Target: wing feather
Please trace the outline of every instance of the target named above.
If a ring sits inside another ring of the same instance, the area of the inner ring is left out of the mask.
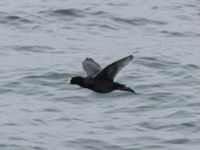
[[[94,77],[97,79],[112,80],[115,78],[115,77],[122,69],[123,68],[133,59],[133,56],[131,55],[126,57],[125,57],[111,64],[106,67]]]
[[[101,68],[99,64],[95,62],[92,58],[87,58],[82,62],[82,66],[88,77],[94,76],[101,71]]]

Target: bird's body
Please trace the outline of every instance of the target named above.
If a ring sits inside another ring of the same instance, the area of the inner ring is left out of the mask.
[[[83,61],[83,67],[87,74],[87,77],[82,77],[76,76],[78,77],[72,77],[71,82],[71,84],[76,84],[84,88],[87,88],[99,93],[108,93],[113,91],[114,90],[128,91],[131,92],[136,93],[131,88],[127,87],[124,85],[113,81],[113,80],[117,73],[133,59],[133,56],[131,55],[127,57],[126,57],[115,62],[109,65],[102,70],[101,69],[100,65],[98,65],[95,61],[90,58],[87,58],[87,59]]]
[[[92,90],[96,92],[102,93],[106,93],[111,92],[115,89],[115,83],[109,80],[102,80],[91,78],[85,78],[84,81],[84,83],[82,87],[84,87]]]

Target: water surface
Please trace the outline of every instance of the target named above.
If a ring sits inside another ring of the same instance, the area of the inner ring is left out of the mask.
[[[95,1],[81,0],[77,1],[71,0],[64,1],[36,0],[32,1],[20,0],[11,1],[1,0],[0,5],[0,85],[0,148],[6,150],[67,150],[156,150],[178,150],[196,150],[200,148],[199,140],[200,120],[200,98],[199,94],[200,88],[200,32],[199,28],[200,22],[200,0],[195,0],[188,1],[184,0],[155,1],[143,0],[121,0],[117,1],[111,0],[99,0]],[[116,60],[131,54],[135,56],[134,60],[117,76],[116,80],[133,88],[139,94],[135,95],[118,91],[108,94],[98,94],[91,91],[68,84],[67,81],[74,75],[85,75],[81,67],[81,62],[87,57],[92,57],[103,67]]]

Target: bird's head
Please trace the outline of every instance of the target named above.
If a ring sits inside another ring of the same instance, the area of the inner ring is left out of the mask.
[[[73,84],[82,85],[84,81],[84,78],[79,76],[75,76],[77,77],[72,77],[70,81],[70,84]]]

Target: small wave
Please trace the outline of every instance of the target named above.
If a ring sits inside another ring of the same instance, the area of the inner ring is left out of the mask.
[[[51,113],[60,112],[62,111],[56,108],[47,108],[40,111],[45,112],[50,112]]]
[[[74,146],[72,147],[77,146],[75,147],[80,146],[81,149],[85,149],[83,148],[90,149],[97,149],[97,147],[101,147],[103,149],[115,150],[118,149],[125,149],[119,145],[114,145],[106,142],[106,141],[94,139],[84,138],[80,138],[72,141],[68,141],[64,142],[64,145],[70,146]],[[79,149],[78,147],[77,149]]]
[[[2,124],[5,126],[14,126],[12,127],[16,126],[14,127],[20,126],[20,124],[9,122],[7,123]]]
[[[37,146],[29,146],[30,149],[37,150],[45,150],[46,148],[47,147]]]
[[[180,124],[185,127],[192,127],[190,128],[196,127],[194,123],[190,122],[188,122]]]
[[[117,3],[117,1],[113,2],[108,2],[107,6],[108,5],[118,7],[124,7],[129,6],[129,3],[127,2],[123,2]]]
[[[93,101],[89,99],[87,99],[89,98],[84,95],[77,96],[75,95],[73,96],[69,96],[55,97],[50,98],[49,100],[57,103],[60,102],[66,102],[74,104],[83,104],[83,101],[85,103],[89,102],[89,103]]]
[[[21,145],[13,144],[2,144],[4,143],[0,144],[0,148],[8,149],[6,148],[11,149],[22,149],[23,150],[23,147],[19,146]]]
[[[97,12],[93,12],[92,15],[98,16],[102,16],[109,15],[104,11],[95,11]]]
[[[177,139],[165,141],[164,143],[175,144],[183,144],[191,142],[190,141],[190,140],[186,138],[181,138],[183,139]]]
[[[0,94],[3,94],[13,92],[14,90],[6,88],[1,89],[3,88],[0,89]]]
[[[200,34],[196,33],[188,32],[183,32],[169,31],[164,30],[159,32],[164,35],[168,36],[172,37],[170,36],[177,37],[199,37],[200,35]]]
[[[34,22],[26,18],[14,15],[6,15],[0,19],[0,23],[9,24],[18,24],[23,23],[30,24]]]
[[[30,124],[38,126],[43,125],[48,125],[48,122],[45,120],[36,118],[36,119],[31,120]]]
[[[13,20],[14,20],[25,23],[31,23],[33,22],[28,19],[17,16],[8,16],[5,18],[12,21]]]
[[[62,51],[54,51],[55,49],[51,47],[47,46],[33,45],[35,46],[25,46],[27,45],[23,46],[15,45],[13,46],[8,46],[7,49],[15,49],[13,50],[22,52],[31,53],[47,53],[45,52],[52,53],[59,53]]]
[[[162,58],[148,57],[142,57],[138,60],[139,62],[139,63],[145,66],[151,67],[157,69],[163,69],[168,68],[174,65],[177,65],[178,63],[179,62],[174,62],[170,61],[162,60]]]
[[[15,141],[29,141],[27,139],[19,137],[9,137],[10,140]]]
[[[97,27],[103,29],[114,30],[118,30],[118,27],[114,26],[110,24],[101,22],[102,23],[92,23],[86,24],[87,26],[92,27]]]
[[[77,9],[55,9],[57,10],[42,11],[39,13],[47,13],[51,15],[60,16],[75,17],[84,17],[86,13],[85,11]]]
[[[154,20],[143,18],[128,19],[127,19],[116,17],[112,18],[113,21],[120,23],[125,23],[131,25],[137,26],[146,25],[165,25],[168,23],[161,21]]]
[[[69,75],[66,73],[59,73],[50,72],[40,75],[31,75],[25,76],[25,79],[52,79],[50,80],[54,79],[52,80],[56,79],[57,80],[62,79],[67,77]]]
[[[184,118],[191,117],[191,114],[190,114],[184,110],[181,110],[173,112],[172,113],[166,116],[166,118]]]
[[[53,48],[48,46],[36,45],[14,45],[10,46],[6,45],[4,46],[3,47],[3,48],[9,51],[23,52],[27,54],[27,53],[31,53],[29,54],[34,53],[63,53],[63,51],[61,50],[56,50]]]
[[[166,31],[161,31],[159,32],[165,35],[172,36],[181,37],[185,36],[185,34],[180,32],[176,32]]]
[[[200,69],[200,66],[199,66],[195,64],[189,64],[185,65],[182,67],[188,70],[193,70]]]
[[[61,122],[68,122],[72,120],[71,118],[63,117],[59,117],[61,118],[57,118],[53,120],[55,121],[58,122],[56,121]]]
[[[21,85],[23,84],[18,81],[11,81],[9,82],[8,82],[4,84],[3,83],[3,88],[0,89],[0,94],[4,94],[8,93],[17,92],[17,88],[23,86]]]
[[[22,89],[19,91],[22,93],[31,96],[29,95],[40,94],[50,98],[54,96],[54,93],[50,92],[49,89],[51,88],[58,89],[62,90],[66,88],[67,82],[67,80],[69,76],[65,73],[56,73],[50,72],[48,73],[44,73],[40,75],[27,75],[23,77],[20,79],[21,81],[24,85]]]
[[[145,128],[145,129],[158,130],[163,128],[164,127],[160,124],[153,123],[147,122],[142,122],[138,124],[139,126]]]

